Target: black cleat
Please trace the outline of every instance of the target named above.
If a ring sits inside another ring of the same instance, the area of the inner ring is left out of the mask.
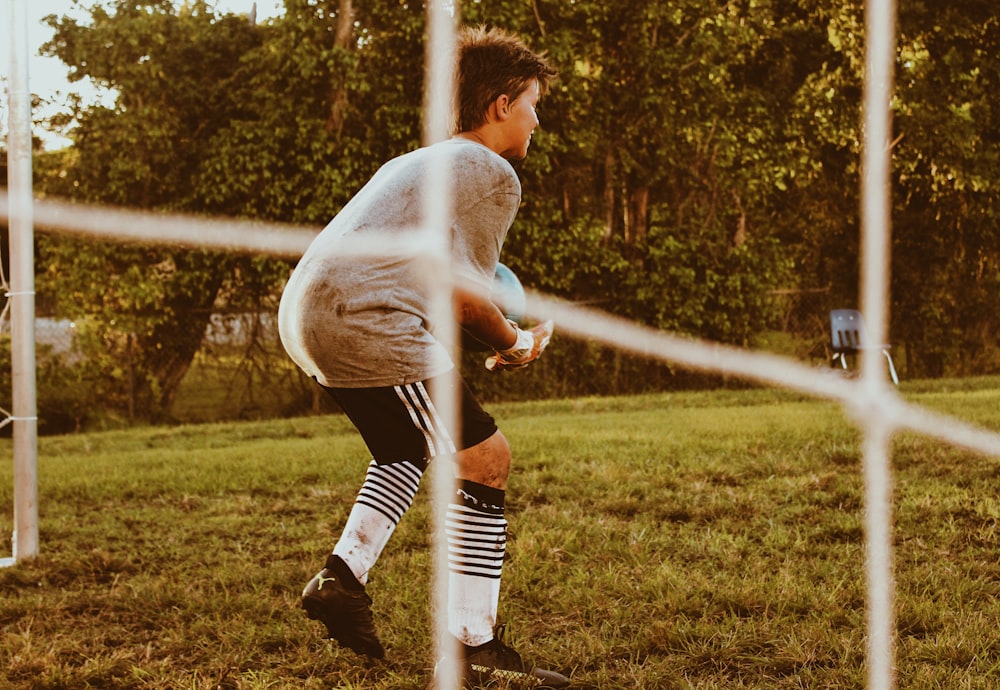
[[[463,687],[468,689],[483,688],[511,689],[536,688],[564,688],[570,686],[570,680],[559,673],[535,667],[524,662],[518,652],[502,641],[504,626],[498,626],[494,639],[477,647],[460,646],[464,658],[459,665]]]
[[[384,658],[385,652],[375,630],[371,609],[372,600],[365,591],[364,586],[358,583],[347,565],[338,556],[330,555],[323,570],[311,579],[303,590],[301,602],[309,618],[323,623],[327,629],[329,638],[357,653],[377,659]]]

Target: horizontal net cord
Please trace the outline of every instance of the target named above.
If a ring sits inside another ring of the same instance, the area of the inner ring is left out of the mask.
[[[850,380],[837,373],[779,355],[685,337],[646,326],[609,313],[571,303],[528,289],[528,315],[539,320],[552,318],[563,333],[599,342],[614,348],[707,372],[735,375],[745,379],[840,402],[851,417],[859,423],[880,414],[896,428],[908,429],[970,450],[1000,456],[1000,435],[951,417],[906,402],[890,387],[881,385],[873,395],[861,379]],[[34,201],[36,223],[53,231],[90,236],[96,239],[178,244],[239,252],[258,252],[277,256],[300,257],[319,230],[296,225],[178,215],[158,214],[45,199]],[[374,236],[353,246],[351,253],[364,254],[435,255],[437,235],[425,231],[404,242],[397,236]],[[0,193],[0,213],[9,213],[6,191]]]
[[[54,230],[90,236],[99,239],[114,239],[154,243],[164,243],[241,252],[258,252],[276,256],[300,257],[320,229],[300,225],[151,212],[92,205],[52,199],[36,199],[33,205],[34,226],[39,229]],[[6,189],[0,195],[0,214],[9,216],[12,210]]]
[[[679,364],[688,368],[712,373],[731,374],[745,379],[840,402],[852,419],[862,427],[875,417],[884,418],[893,428],[910,430],[974,451],[1000,456],[1000,434],[907,402],[887,385],[879,386],[874,394],[870,385],[862,379],[847,379],[834,370],[818,368],[787,357],[676,335],[597,310],[549,297],[532,290],[526,290],[528,315],[537,319],[554,319],[557,331],[595,341],[623,351]]]
[[[278,257],[299,259],[322,228],[316,227],[241,219],[161,213],[71,202],[65,200],[39,199],[34,201],[34,224],[38,229],[64,234],[81,235],[104,241],[112,240],[159,244],[169,244],[242,253],[260,253]],[[405,236],[390,232],[374,232],[352,238],[350,245],[342,247],[341,256],[419,256],[433,258],[445,252],[445,235],[430,228],[419,228]],[[0,214],[11,213],[6,191],[0,191]]]

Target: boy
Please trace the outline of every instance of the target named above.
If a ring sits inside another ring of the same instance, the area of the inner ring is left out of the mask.
[[[323,622],[333,640],[357,652],[381,659],[385,653],[376,632],[365,587],[370,572],[403,514],[411,505],[424,470],[435,454],[454,453],[456,485],[445,518],[449,535],[448,629],[460,642],[463,681],[471,686],[500,680],[519,687],[565,687],[567,678],[523,663],[519,655],[495,636],[500,580],[506,541],[504,499],[511,457],[507,441],[458,376],[448,348],[434,337],[424,276],[417,261],[403,253],[373,255],[351,250],[351,240],[377,237],[391,248],[418,230],[422,221],[421,189],[433,160],[446,162],[453,187],[451,225],[452,263],[461,281],[452,294],[455,316],[461,328],[494,350],[498,369],[523,367],[539,356],[551,337],[551,322],[527,331],[508,321],[488,297],[503,242],[520,204],[522,187],[508,160],[524,158],[538,120],[534,108],[555,73],[544,57],[532,52],[517,38],[502,31],[479,28],[462,31],[457,49],[457,134],[448,140],[405,154],[386,163],[316,238],[298,264],[283,293],[279,313],[280,337],[291,358],[331,394],[363,436],[373,459],[340,538],[322,570],[306,585],[301,602],[309,617]],[[434,400],[458,393],[461,429],[447,429],[438,417]]]

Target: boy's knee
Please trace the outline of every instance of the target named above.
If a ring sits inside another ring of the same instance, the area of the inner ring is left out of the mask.
[[[510,468],[511,456],[510,446],[502,433],[499,430],[479,444],[458,452],[456,456],[456,473],[459,478],[483,484],[500,489],[505,489]]]

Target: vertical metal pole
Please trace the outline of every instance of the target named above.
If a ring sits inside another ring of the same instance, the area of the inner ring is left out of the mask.
[[[873,344],[886,342],[889,295],[891,221],[891,108],[896,38],[894,0],[867,0],[865,30],[866,52],[862,202],[862,308]],[[890,454],[892,429],[887,421],[875,415],[865,427],[864,460],[867,595],[868,599],[868,690],[889,690],[895,686],[894,593],[892,538],[892,480]],[[867,404],[875,410],[887,384],[881,353],[875,347],[862,351],[862,385]]]
[[[27,0],[10,0],[10,56],[8,166],[10,257],[11,279],[8,297],[11,301],[11,333],[13,398],[12,413],[14,476],[14,515],[13,562],[38,555],[37,437],[34,316],[35,307],[33,261],[32,140],[30,91],[28,85],[28,38]]]

